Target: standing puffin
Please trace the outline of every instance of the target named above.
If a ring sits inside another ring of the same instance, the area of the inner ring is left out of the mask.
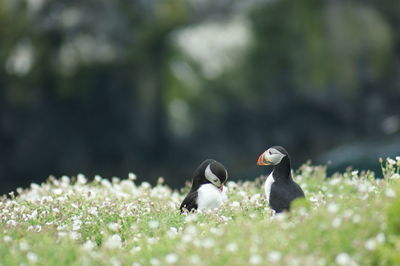
[[[268,165],[273,165],[273,170],[266,180],[265,185],[265,190],[266,198],[271,208],[277,213],[284,211],[289,211],[291,202],[295,199],[300,197],[304,197],[304,193],[300,186],[292,180],[290,161],[289,155],[283,147],[279,146],[273,146],[260,155],[256,164],[261,166]]]
[[[180,207],[181,214],[185,210],[189,211],[215,208],[220,206],[224,200],[225,196],[224,189],[224,184],[228,177],[227,171],[225,167],[220,163],[212,159],[208,159],[203,162],[200,165],[193,174],[192,186],[190,191],[183,201]]]

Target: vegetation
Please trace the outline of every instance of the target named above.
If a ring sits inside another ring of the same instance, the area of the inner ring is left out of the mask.
[[[171,190],[161,178],[154,188],[147,183],[135,184],[135,174],[130,174],[128,179],[113,178],[112,182],[97,176],[90,182],[82,175],[71,178],[65,176],[58,179],[52,177],[42,185],[33,184],[26,190],[18,189],[17,195],[10,193],[11,197],[0,202],[0,265],[69,265],[73,264],[96,265],[237,265],[332,265],[398,265],[400,261],[400,222],[398,214],[400,210],[400,156],[396,160],[388,159],[383,162],[383,176],[370,172],[348,171],[327,177],[325,166],[302,165],[294,174],[295,180],[300,183],[306,194],[307,200],[296,201],[290,213],[272,214],[263,197],[262,177],[252,181],[228,182],[228,201],[219,209],[183,215],[179,214],[178,207],[188,189],[187,185],[182,191]]]

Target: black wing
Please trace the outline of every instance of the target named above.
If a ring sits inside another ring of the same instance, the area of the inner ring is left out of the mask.
[[[300,197],[305,197],[305,195],[302,189],[298,184],[294,182],[293,194],[292,192],[293,196],[294,194],[294,199]]]
[[[197,198],[198,194],[197,191],[192,191],[194,192],[191,192],[186,196],[181,205],[180,208],[181,213],[185,211],[186,210],[190,212],[190,211],[195,210],[198,208],[197,202]]]
[[[284,211],[289,211],[290,209],[290,205],[293,200],[300,197],[304,197],[304,193],[301,188],[297,183],[293,182],[289,183],[289,185],[285,186],[279,185],[275,183],[273,183],[271,187],[270,200],[270,207],[278,213]]]

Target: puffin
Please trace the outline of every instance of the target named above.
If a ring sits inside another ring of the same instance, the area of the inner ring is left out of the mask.
[[[222,204],[226,197],[225,193],[226,187],[223,187],[227,180],[228,174],[226,168],[220,163],[212,159],[207,159],[201,163],[193,173],[191,189],[180,205],[181,214],[186,211],[191,212],[195,210],[200,210],[217,208]]]
[[[273,146],[261,154],[258,159],[257,165],[262,166],[271,165],[273,166],[273,170],[266,180],[264,186],[266,199],[270,205],[271,209],[278,213],[285,211],[289,211],[291,202],[297,198],[305,197],[304,193],[300,186],[293,180],[291,172],[290,159],[288,152],[282,146]]]

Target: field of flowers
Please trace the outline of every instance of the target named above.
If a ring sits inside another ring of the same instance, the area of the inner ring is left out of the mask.
[[[164,185],[162,177],[154,188],[147,183],[136,184],[134,173],[126,179],[115,178],[110,181],[97,176],[90,183],[84,176],[53,178],[40,185],[34,184],[27,190],[20,189],[0,201],[0,265],[207,265],[400,265],[400,157],[381,161],[382,173],[350,171],[327,177],[326,167],[305,165],[293,173],[294,178],[302,187],[308,199],[296,201],[290,214],[272,215],[263,197],[263,176],[252,182],[228,182],[228,200],[219,210],[183,215],[179,214],[178,207],[189,188],[187,186],[180,191],[175,191]]]

